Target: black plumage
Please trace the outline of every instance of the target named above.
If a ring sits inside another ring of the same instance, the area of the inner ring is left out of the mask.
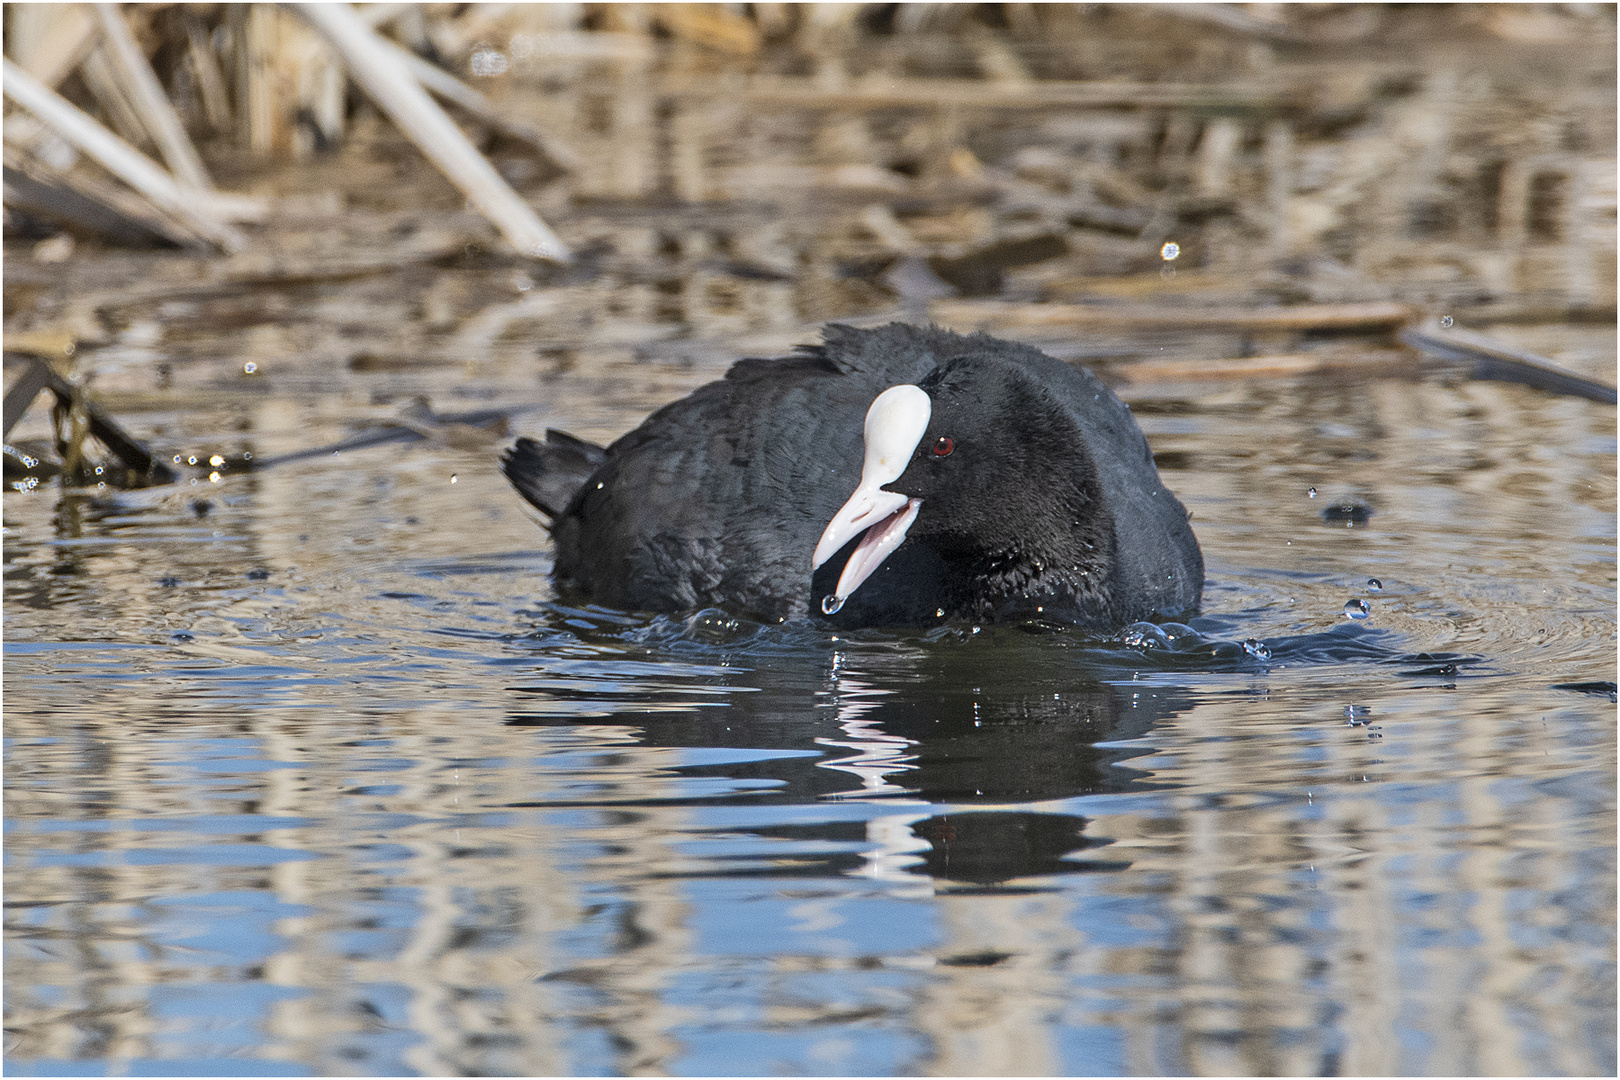
[[[1197,609],[1203,578],[1202,558],[1181,504],[1161,485],[1144,437],[1124,404],[1089,372],[1025,346],[986,336],[895,324],[871,330],[829,325],[822,342],[784,358],[739,360],[724,377],[657,411],[605,450],[552,430],[544,443],[522,438],[503,458],[503,470],[520,493],[547,516],[556,547],[554,581],[562,594],[623,610],[674,611],[715,606],[758,619],[828,618],[836,625],[926,625],[946,619],[1044,619],[1106,630],[1146,616],[1184,617]],[[829,617],[820,600],[832,592],[855,539],[813,572],[811,551],[862,478],[864,417],[876,396],[897,384],[919,385],[933,403],[928,425],[905,471],[883,489],[923,500],[905,540]]]

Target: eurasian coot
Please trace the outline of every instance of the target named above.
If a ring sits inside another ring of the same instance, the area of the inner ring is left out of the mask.
[[[670,612],[712,606],[769,622],[809,616],[841,625],[925,625],[947,620],[1047,620],[1105,630],[1148,617],[1184,617],[1197,610],[1203,581],[1202,559],[1183,506],[1161,483],[1142,434],[1125,405],[1090,373],[1025,346],[985,335],[893,324],[869,331],[831,324],[819,346],[804,346],[788,358],[739,360],[724,377],[663,408],[605,449],[551,430],[543,444],[524,437],[503,458],[503,470],[522,496],[546,515],[555,544],[554,580],[561,594],[615,608]]]

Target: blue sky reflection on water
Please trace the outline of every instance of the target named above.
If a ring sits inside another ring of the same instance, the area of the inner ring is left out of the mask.
[[[482,452],[440,446],[312,461],[236,481],[218,497],[206,542],[173,542],[191,512],[184,503],[64,514],[52,496],[7,497],[5,678],[8,1070],[13,1073],[1222,1073],[1612,1072],[1614,1067],[1614,722],[1614,479],[1611,411],[1511,387],[1372,381],[1353,388],[1235,389],[1217,401],[1132,401],[1196,525],[1211,568],[1201,633],[1181,652],[1089,642],[1060,631],[956,628],[930,636],[755,627],[716,614],[654,620],[556,605],[542,583],[548,555]],[[1307,488],[1361,490],[1379,512],[1355,528],[1325,521]],[[1373,459],[1320,458],[1311,431],[1349,415]],[[57,544],[69,521],[95,544]],[[1360,598],[1370,617],[1346,620],[1344,602]],[[1516,450],[1527,428],[1544,449]]]

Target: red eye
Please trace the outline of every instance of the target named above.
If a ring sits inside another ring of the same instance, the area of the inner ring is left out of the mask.
[[[948,436],[941,436],[935,443],[932,448],[932,453],[937,457],[945,457],[950,455],[954,449],[954,440]]]

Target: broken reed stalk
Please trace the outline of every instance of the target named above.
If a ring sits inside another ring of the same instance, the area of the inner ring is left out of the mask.
[[[1027,108],[1170,107],[1213,109],[1261,110],[1277,106],[1282,96],[1276,90],[1243,85],[1152,84],[1069,81],[994,82],[968,79],[882,76],[855,78],[830,87],[812,78],[785,76],[756,76],[740,79],[687,76],[667,80],[665,89],[680,96],[719,97],[749,104],[851,110],[904,107]]]
[[[4,169],[4,197],[6,206],[103,235],[116,241],[139,244],[163,239],[183,246],[197,243],[194,236],[134,191],[85,171],[66,175],[56,172],[24,153],[7,146]]]
[[[1400,350],[1376,349],[1347,354],[1280,354],[1221,359],[1137,360],[1109,366],[1108,372],[1134,384],[1169,382],[1284,378],[1335,371],[1354,370],[1378,374],[1410,371],[1410,358]]]
[[[1306,304],[1274,308],[1204,308],[1151,305],[1092,305],[1057,303],[1018,304],[1001,301],[971,301],[951,300],[936,302],[931,309],[934,319],[957,325],[1101,327],[1198,328],[1250,331],[1299,331],[1323,329],[1350,330],[1374,330],[1391,328],[1407,323],[1415,314],[1408,305],[1392,302],[1340,304]]]
[[[44,84],[54,89],[83,62],[97,43],[96,22],[83,4],[17,4],[6,9],[6,52],[20,59],[26,69]]]
[[[49,389],[54,396],[60,436],[60,420],[69,420],[70,432],[67,438],[59,438],[59,445],[64,461],[64,472],[72,474],[82,460],[84,435],[94,436],[137,477],[149,484],[174,483],[176,473],[118,425],[112,417],[88,400],[83,391],[58,373],[47,359],[29,353],[8,351],[5,358],[22,360],[28,366],[4,398],[5,430],[7,435],[42,390]]]
[[[23,372],[6,391],[3,402],[4,437],[9,438],[11,431],[21,419],[41,391],[51,384],[51,370],[44,361],[29,357],[22,357],[27,361]]]
[[[401,58],[345,4],[299,3],[295,7],[329,42],[343,58],[355,80],[383,110],[501,232],[512,246],[525,256],[565,262],[571,257],[567,246],[507,184],[458,127],[428,95]]]
[[[403,14],[414,5],[408,3],[388,2],[377,2],[355,10],[358,18],[372,29],[381,29],[395,18]]]
[[[270,155],[278,149],[277,130],[283,128],[281,87],[275,71],[280,41],[277,31],[279,14],[275,8],[261,4],[246,4],[239,22],[241,36],[236,39],[235,57],[238,89],[238,130],[243,142],[254,155]]]
[[[231,121],[229,100],[224,77],[208,39],[208,32],[200,18],[193,12],[187,10],[185,20],[188,43],[188,53],[208,124],[215,133],[229,132]]]
[[[206,191],[213,187],[200,156],[187,135],[183,124],[130,30],[118,6],[112,3],[102,2],[95,5],[110,55],[141,121],[156,143],[173,173],[184,184]]]
[[[143,149],[149,138],[149,134],[115,69],[107,47],[98,43],[87,55],[79,69],[80,76],[101,109],[109,129],[138,149]]]
[[[53,131],[142,194],[159,209],[185,226],[196,238],[230,253],[246,245],[241,233],[215,215],[212,203],[203,206],[195,189],[183,188],[162,168],[60,95],[56,94],[7,58],[3,63],[4,94],[50,127]]]

